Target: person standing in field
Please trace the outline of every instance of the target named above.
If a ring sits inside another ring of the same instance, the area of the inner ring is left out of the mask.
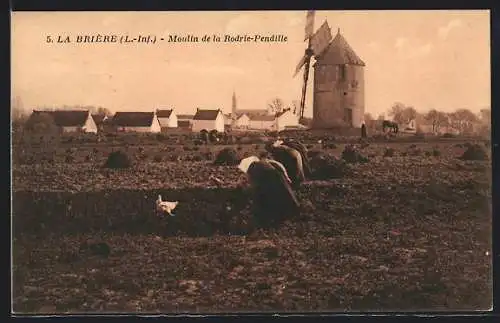
[[[367,138],[367,134],[366,125],[363,123],[361,127],[361,138]]]
[[[294,189],[298,189],[300,185],[305,179],[302,157],[298,150],[283,145],[283,141],[278,140],[271,144],[266,144],[265,148],[271,155],[273,159],[283,164],[292,182],[292,186]]]
[[[252,190],[253,198],[253,216],[257,227],[266,228],[275,228],[286,219],[298,216],[300,204],[291,187],[285,169],[276,162],[264,159],[260,159],[256,156],[251,156],[242,160],[238,166],[241,171],[246,174]]]

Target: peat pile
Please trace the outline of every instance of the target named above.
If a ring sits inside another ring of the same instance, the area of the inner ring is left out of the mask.
[[[488,160],[488,155],[485,149],[481,146],[477,144],[472,144],[474,145],[468,145],[467,149],[464,152],[464,153],[458,158],[462,160],[477,161],[484,161]]]

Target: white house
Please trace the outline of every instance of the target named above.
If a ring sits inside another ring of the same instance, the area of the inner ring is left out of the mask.
[[[250,116],[248,128],[250,129],[257,130],[275,130],[276,124],[276,116],[274,115],[252,115],[254,116]]]
[[[224,132],[225,128],[225,117],[220,109],[214,110],[200,109],[198,108],[196,113],[193,118],[192,131],[197,132],[204,130],[210,131],[212,130],[216,130],[219,132]]]
[[[224,123],[226,127],[227,127],[231,126],[233,121],[231,115],[232,114],[224,114]]]
[[[98,129],[96,123],[89,110],[66,110],[44,111],[34,110],[28,122],[34,122],[43,114],[49,115],[52,119],[57,127],[61,128],[63,132],[78,132],[97,133]]]
[[[245,113],[238,115],[234,122],[233,127],[243,129],[249,128],[250,122],[250,117]]]
[[[172,110],[174,109],[166,110],[162,110],[158,109],[156,112],[157,117],[160,124],[161,128],[177,128],[178,126],[178,119],[176,113]]]
[[[416,121],[417,120],[413,119],[409,121],[409,122],[399,129],[401,132],[408,133],[415,133],[417,132],[417,128]]]
[[[275,128],[277,131],[281,131],[288,127],[295,127],[293,128],[299,127],[299,117],[293,113],[290,109],[286,109],[286,110],[276,114],[276,123]]]
[[[112,121],[118,132],[119,131],[129,132],[156,133],[161,132],[161,127],[158,119],[155,112],[117,112],[114,116]]]

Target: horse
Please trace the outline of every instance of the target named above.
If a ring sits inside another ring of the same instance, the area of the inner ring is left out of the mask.
[[[385,132],[387,127],[388,129],[389,127],[389,132],[391,132],[398,133],[398,124],[395,122],[387,120],[384,120],[382,123],[383,131]]]

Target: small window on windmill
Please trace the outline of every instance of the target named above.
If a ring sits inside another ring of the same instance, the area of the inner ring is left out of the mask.
[[[340,80],[344,80],[346,79],[347,69],[347,65],[345,64],[340,66]]]
[[[351,108],[344,108],[344,122],[351,126],[353,118],[352,112],[353,112]]]

